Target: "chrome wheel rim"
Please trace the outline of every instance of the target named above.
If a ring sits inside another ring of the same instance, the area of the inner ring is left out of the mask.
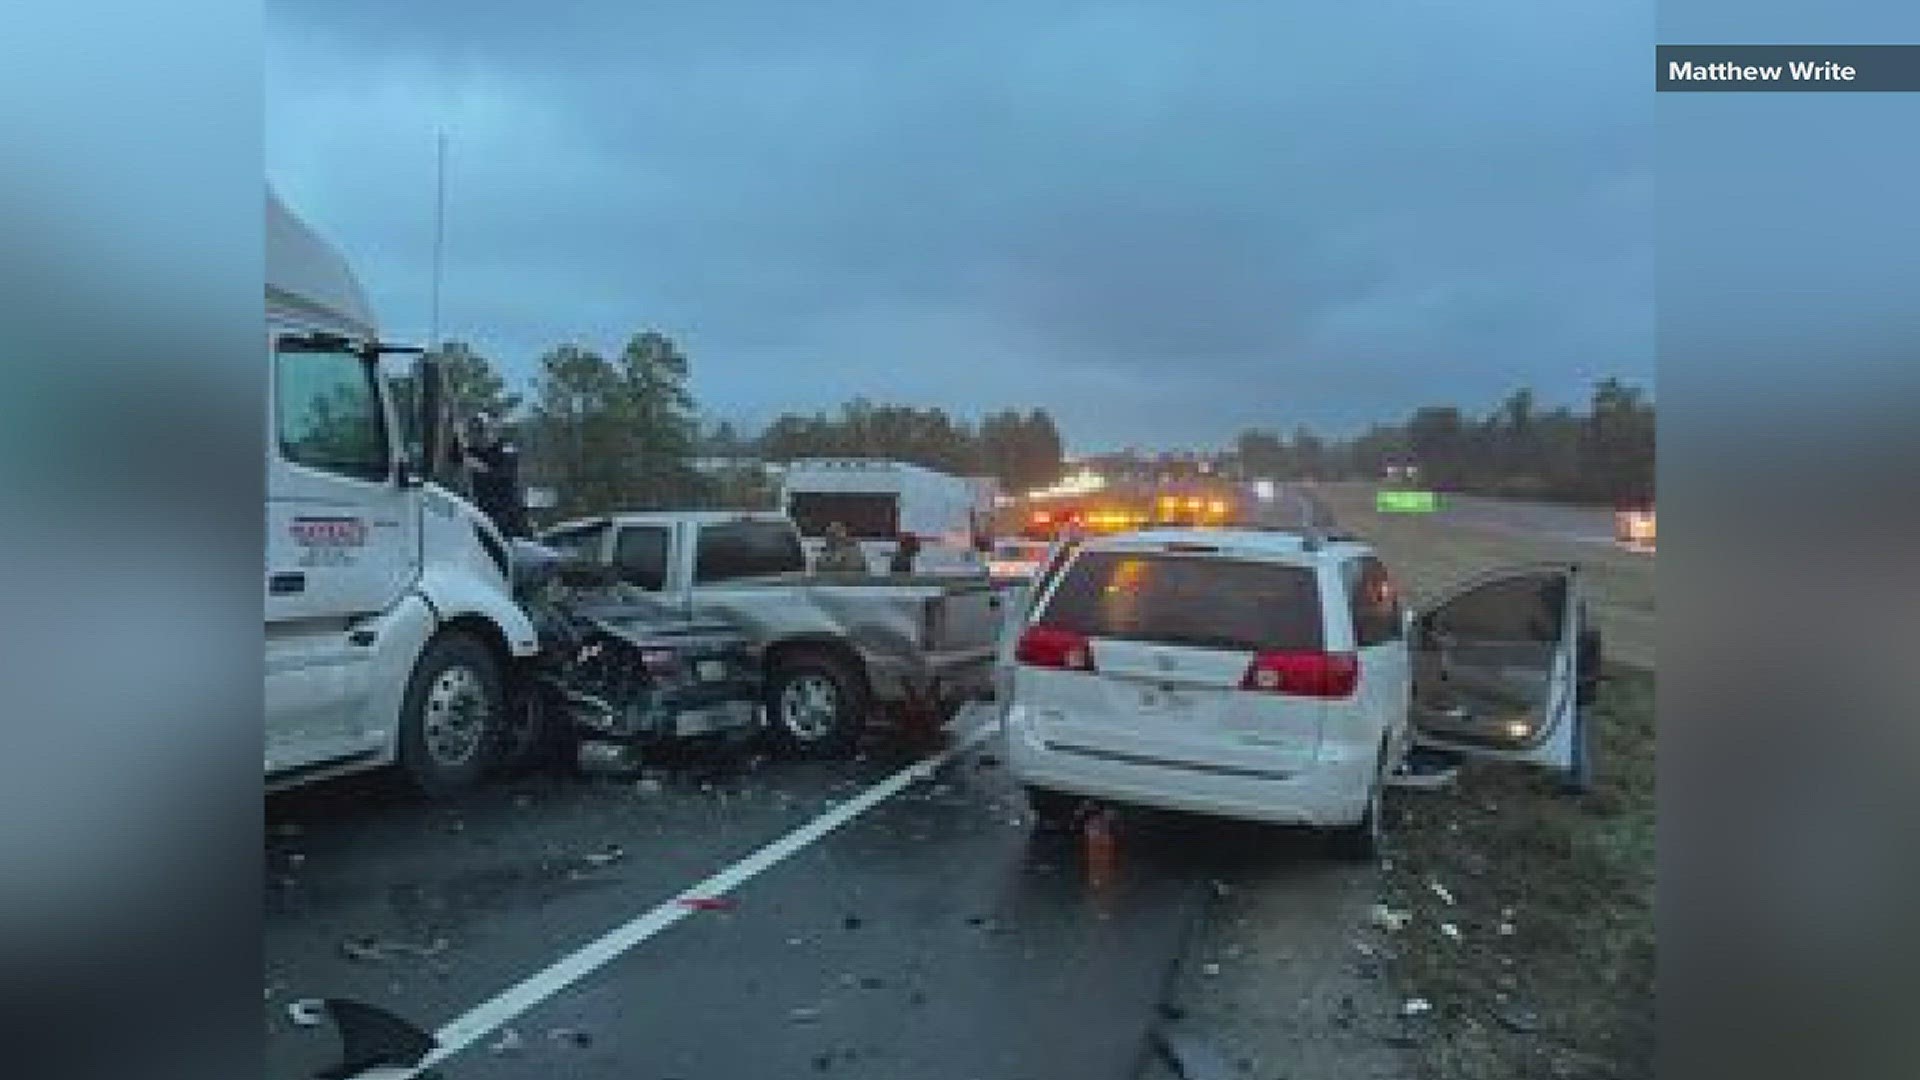
[[[431,684],[426,698],[423,722],[423,743],[429,759],[438,767],[460,767],[470,762],[481,750],[492,712],[483,681],[475,671],[465,666],[452,666],[442,671]]]
[[[815,741],[831,734],[836,724],[839,711],[839,691],[833,681],[822,675],[806,675],[786,683],[781,692],[778,711],[783,727],[796,737],[805,741]]]

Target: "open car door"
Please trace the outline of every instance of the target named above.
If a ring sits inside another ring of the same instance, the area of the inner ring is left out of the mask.
[[[1566,564],[1501,570],[1475,578],[1416,613],[1409,641],[1412,676],[1411,726],[1416,743],[1486,758],[1534,764],[1571,772],[1583,763],[1581,703],[1583,614],[1577,568]]]

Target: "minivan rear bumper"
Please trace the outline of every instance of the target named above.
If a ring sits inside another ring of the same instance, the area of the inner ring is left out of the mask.
[[[1005,722],[1007,762],[1016,779],[1026,785],[1099,799],[1188,813],[1276,824],[1327,827],[1353,825],[1365,814],[1374,765],[1367,760],[1321,761],[1308,771],[1291,774],[1257,774],[1252,771],[1163,762],[1086,747],[1048,742],[1036,729],[1023,706],[1016,704],[1008,711]]]

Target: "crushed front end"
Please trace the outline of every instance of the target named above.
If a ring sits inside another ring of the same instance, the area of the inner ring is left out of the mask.
[[[691,737],[750,738],[760,727],[762,673],[748,636],[724,622],[691,619],[616,584],[583,587],[555,582],[524,601],[540,633],[543,656],[533,672],[561,723],[567,726],[578,745],[578,763],[590,772],[628,771],[638,766],[648,746]]]

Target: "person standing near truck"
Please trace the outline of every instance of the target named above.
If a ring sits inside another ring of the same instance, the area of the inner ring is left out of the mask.
[[[508,538],[522,539],[529,535],[525,518],[524,498],[519,485],[518,450],[507,441],[496,422],[485,414],[477,414],[468,421],[464,451],[476,504]]]
[[[914,567],[914,562],[920,551],[921,544],[917,535],[909,533],[902,536],[890,561],[890,572],[894,574],[912,574]]]
[[[823,547],[815,562],[814,569],[818,572],[860,573],[869,570],[865,554],[853,539],[847,526],[843,522],[833,521],[826,529]]]

